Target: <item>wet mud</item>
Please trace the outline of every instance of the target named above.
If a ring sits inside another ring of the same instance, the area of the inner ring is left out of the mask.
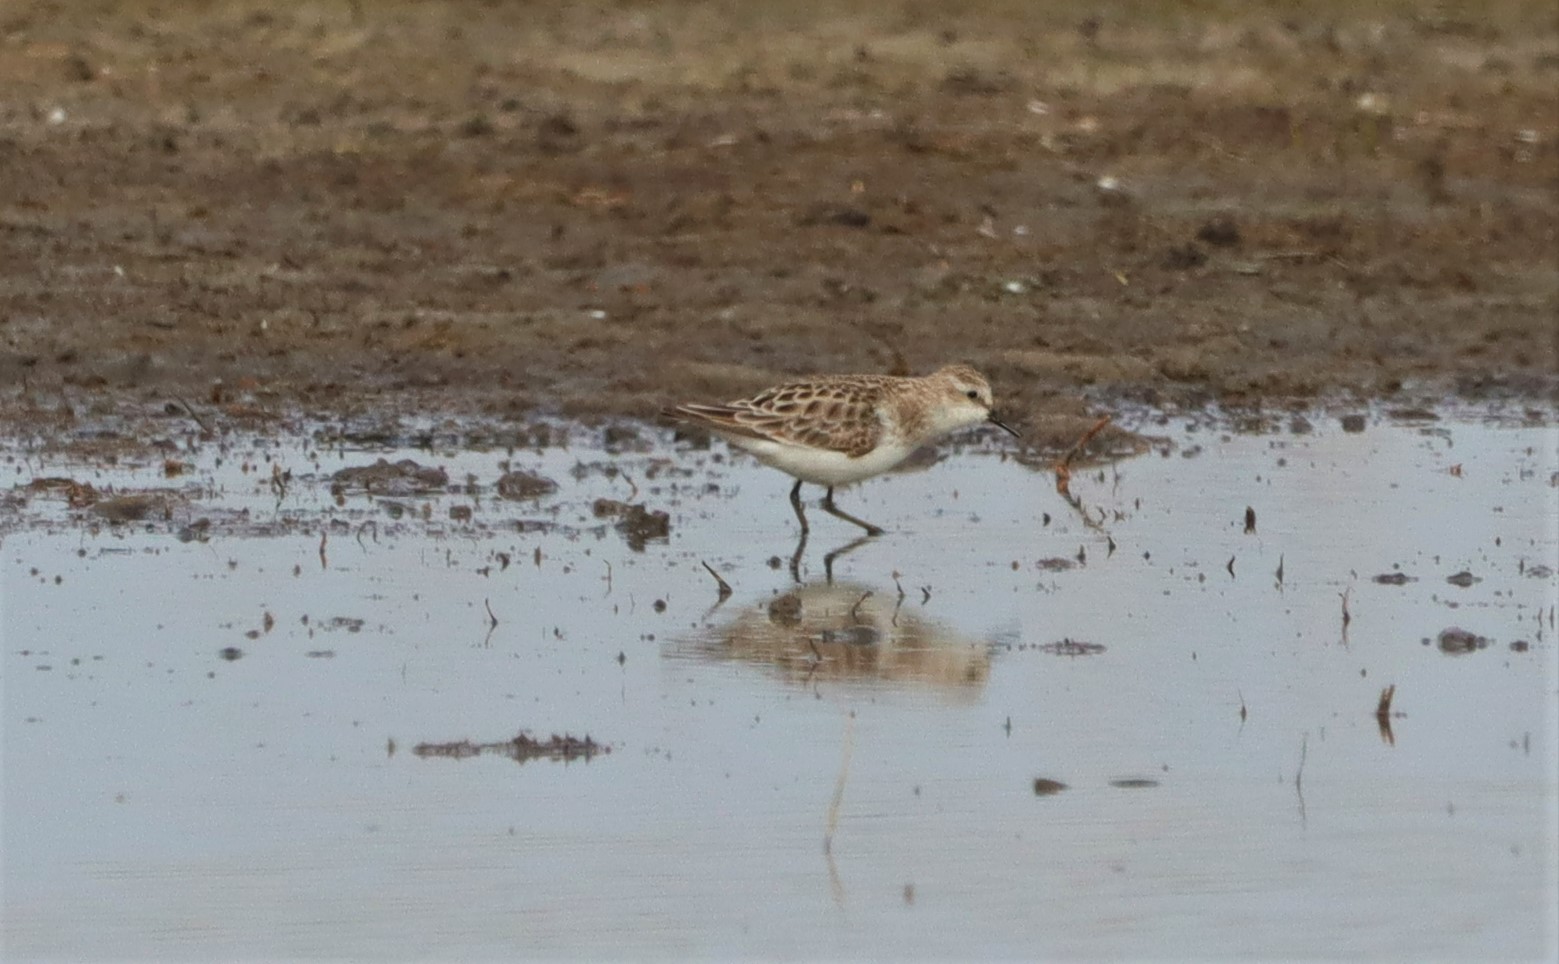
[[[0,18],[0,154],[6,173],[0,225],[0,420],[57,427],[125,405],[165,408],[196,421],[270,422],[293,406],[372,420],[372,411],[648,416],[673,399],[733,397],[797,372],[925,370],[958,358],[986,369],[1019,428],[1125,396],[1164,405],[1338,397],[1512,396],[1554,402],[1559,291],[1559,24],[1549,4],[1501,0],[1465,16],[1426,12],[1421,4],[1311,4],[1293,12],[1222,7],[1103,10],[1086,4],[705,4],[504,6],[471,2],[184,5],[155,11],[137,2],[18,0]]]

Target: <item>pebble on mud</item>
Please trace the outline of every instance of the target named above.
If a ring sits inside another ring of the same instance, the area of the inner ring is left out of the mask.
[[[1165,268],[1171,270],[1187,270],[1205,265],[1208,259],[1207,254],[1199,247],[1192,242],[1172,247],[1165,252],[1162,263]]]
[[[613,424],[606,427],[603,433],[603,443],[607,451],[614,453],[629,450],[642,448],[640,432],[631,425],[619,424]]]
[[[1210,245],[1226,247],[1238,245],[1242,239],[1237,225],[1233,219],[1225,215],[1221,215],[1213,218],[1203,224],[1196,233],[1196,239]]]
[[[403,459],[393,463],[380,457],[373,465],[340,469],[331,476],[333,494],[355,491],[378,495],[407,496],[417,494],[430,494],[444,491],[448,485],[448,476],[444,469],[433,467],[425,467],[410,459]]]
[[[1365,430],[1367,422],[1365,414],[1350,414],[1340,417],[1340,423],[1343,431],[1347,433],[1361,433]]]
[[[796,225],[804,226],[830,225],[857,228],[865,228],[871,224],[871,215],[866,211],[858,207],[830,202],[820,202],[807,208],[796,217]]]

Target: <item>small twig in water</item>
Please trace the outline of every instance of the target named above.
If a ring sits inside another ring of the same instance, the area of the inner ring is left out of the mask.
[[[1078,439],[1068,451],[1055,463],[1054,470],[1056,474],[1056,491],[1063,496],[1065,501],[1079,513],[1085,525],[1091,528],[1102,528],[1101,523],[1093,520],[1088,514],[1080,499],[1070,492],[1071,462],[1087,443],[1112,420],[1110,416],[1104,416]]]
[[[1391,707],[1395,691],[1395,684],[1391,684],[1382,690],[1377,706],[1376,717],[1382,739],[1389,745],[1394,746],[1394,736],[1391,723]]]
[[[286,498],[288,485],[291,475],[290,471],[283,472],[279,462],[272,463],[271,484],[272,490],[276,493],[278,505]]]
[[[484,597],[484,606],[490,619],[490,628],[495,628],[498,626],[499,622],[490,605],[490,601]]]
[[[730,585],[705,561],[701,560],[701,564],[706,570],[716,581],[718,585],[718,595],[720,600],[723,601],[732,595],[733,591]]]
[[[173,395],[173,398],[182,405],[190,416],[205,433],[214,434],[210,426],[205,420],[193,407],[187,400],[178,395]]]
[[[1104,416],[1081,436],[1056,463],[1054,469],[1056,473],[1056,487],[1058,492],[1071,501],[1072,497],[1069,491],[1070,469],[1071,463],[1085,445],[1112,420],[1110,416]]]
[[[1303,771],[1307,756],[1308,732],[1302,736],[1301,758],[1295,776],[1294,783],[1296,790],[1302,792],[1302,781]]]

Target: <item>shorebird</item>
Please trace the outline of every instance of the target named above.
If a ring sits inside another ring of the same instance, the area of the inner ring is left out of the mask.
[[[834,502],[834,487],[862,481],[893,468],[927,442],[966,427],[989,422],[1016,437],[1020,434],[996,416],[988,380],[969,365],[953,364],[925,376],[839,375],[818,376],[776,386],[744,399],[721,404],[686,403],[663,409],[663,415],[705,428],[797,480],[789,496],[804,538],[808,530],[800,495],[803,482],[827,487],[821,506],[831,514],[863,528],[869,537],[883,534],[883,529],[839,509]]]

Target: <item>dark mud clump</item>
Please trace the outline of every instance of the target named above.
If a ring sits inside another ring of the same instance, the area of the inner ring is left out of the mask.
[[[337,496],[352,492],[362,492],[374,495],[405,496],[441,493],[447,489],[449,479],[446,471],[436,467],[425,467],[410,459],[403,459],[394,463],[382,458],[370,466],[343,468],[332,475],[332,493]]]
[[[534,499],[556,492],[558,487],[556,482],[540,475],[523,471],[508,471],[497,480],[496,489],[499,496],[506,499],[518,501]]]
[[[1076,657],[1103,654],[1106,650],[1106,646],[1099,644],[1065,638],[1059,641],[1038,646],[1038,650],[1054,655]]]
[[[593,503],[593,512],[596,518],[616,518],[615,526],[633,551],[642,552],[649,541],[669,538],[670,524],[669,514],[659,510],[648,510],[643,504],[633,504],[602,498]]]
[[[1297,20],[1265,5],[1145,5],[1079,44],[1080,6],[970,0],[955,7],[872,3],[753,5],[735,2],[632,4],[357,3],[341,18],[291,3],[163,4],[150,31],[144,4],[13,0],[5,6],[7,123],[0,216],[0,388],[0,421],[36,425],[36,400],[68,396],[90,407],[128,400],[216,430],[294,404],[345,415],[368,408],[648,416],[674,397],[733,397],[797,372],[926,370],[959,357],[987,368],[1012,414],[1076,411],[1082,391],[1172,402],[1394,392],[1421,381],[1464,393],[1552,392],[1555,186],[1553,19],[1529,0],[1477,4],[1478,31],[1451,37],[1426,28],[1420,5],[1323,2]],[[841,36],[865,56],[841,63]]]
[[[194,542],[206,542],[210,539],[212,523],[211,519],[207,517],[201,517],[186,525],[182,526],[176,531],[175,535],[178,540],[185,543]]]
[[[1068,788],[1066,784],[1052,779],[1040,777],[1033,780],[1033,791],[1036,796],[1052,796]]]
[[[649,443],[634,425],[618,423],[606,426],[602,435],[603,446],[607,452],[614,454],[633,451],[648,451],[650,447]]]
[[[1453,627],[1442,631],[1437,638],[1437,645],[1441,652],[1450,655],[1464,655],[1488,647],[1492,641],[1487,638],[1457,627]]]
[[[135,493],[100,499],[91,506],[92,513],[113,523],[123,523],[143,521],[149,519],[167,519],[170,513],[170,503],[166,495],[154,493]]]
[[[462,759],[483,755],[498,755],[505,756],[521,764],[535,760],[546,760],[568,762],[579,760],[588,761],[598,754],[610,754],[611,748],[595,741],[588,735],[580,738],[569,735],[552,734],[547,740],[540,740],[522,732],[512,739],[491,743],[474,743],[468,740],[443,743],[418,743],[412,751],[416,756]]]

